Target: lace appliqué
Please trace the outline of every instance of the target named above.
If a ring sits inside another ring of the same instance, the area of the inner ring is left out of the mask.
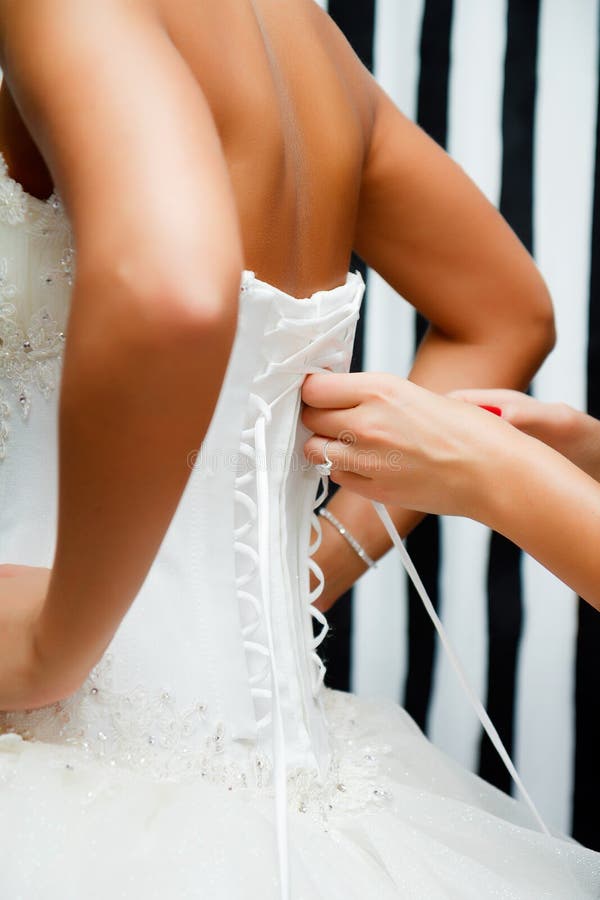
[[[0,388],[0,460],[6,457],[9,435],[9,420],[14,405],[18,404],[23,419],[28,417],[34,388],[47,399],[56,387],[65,334],[47,306],[43,305],[31,316],[28,324],[23,324],[18,302],[19,287],[10,278],[7,257],[0,257],[0,378],[4,378],[12,390],[8,392],[6,384]],[[21,185],[9,176],[4,158],[0,152],[0,221],[13,226],[22,226],[29,235],[59,237],[57,257],[52,243],[52,256],[57,260],[38,276],[44,286],[63,286],[68,289],[72,286],[76,254],[73,246],[71,227],[61,200],[55,192],[45,202],[25,192]]]
[[[12,225],[14,225],[25,222],[27,211],[27,207],[26,196],[22,188],[17,182],[8,179],[0,181],[0,220]],[[2,163],[4,168],[3,175],[7,167]]]
[[[323,687],[322,694],[333,746],[333,750],[328,771],[322,783],[311,770],[297,770],[291,773],[288,780],[289,802],[301,813],[307,813],[326,827],[332,813],[364,810],[371,806],[375,807],[386,806],[393,801],[393,796],[381,771],[381,765],[384,758],[391,753],[391,745],[383,743],[373,744],[359,740],[360,726],[359,714],[353,695]]]
[[[199,701],[184,709],[179,707],[174,696],[168,690],[150,696],[141,686],[130,692],[118,692],[113,688],[112,654],[107,652],[77,692],[70,697],[39,709],[0,713],[0,731],[2,747],[17,735],[23,739],[57,744],[57,765],[63,757],[67,746],[75,747],[84,752],[84,759],[101,760],[109,766],[132,769],[158,780],[182,781],[201,778],[211,783],[225,786],[228,790],[245,789],[257,794],[272,793],[273,767],[271,759],[254,747],[234,754],[231,739],[225,723],[211,719],[207,705]],[[308,814],[326,827],[331,814],[341,810],[360,810],[371,804],[388,804],[392,798],[378,774],[380,757],[391,750],[388,746],[363,745],[356,740],[357,723],[351,696],[326,689],[323,694],[335,749],[326,776],[321,780],[315,770],[299,768],[288,772],[288,798],[290,806],[299,813]],[[72,756],[65,765],[71,769],[77,764]]]
[[[213,781],[235,781],[240,773],[235,768],[220,765],[225,744],[225,730],[222,722],[210,723],[206,704],[198,701],[184,711],[179,708],[175,698],[166,690],[151,696],[141,686],[126,692],[116,691],[113,686],[112,654],[108,651],[92,670],[81,688],[68,698],[38,709],[0,713],[0,733],[17,733],[24,739],[76,746],[84,751],[86,756],[104,761],[111,766],[119,766],[144,772],[159,780],[182,780],[189,777],[206,777]]]
[[[3,155],[0,151],[0,222],[13,226],[22,225],[28,233],[41,236],[47,235],[51,232],[63,231],[67,234],[72,230],[62,201],[56,190],[45,200],[36,197],[25,191],[21,184],[8,174],[8,168]]]
[[[58,369],[62,356],[64,334],[47,308],[43,307],[34,313],[26,328],[18,323],[17,309],[14,303],[0,302],[0,377],[7,380],[24,419],[30,412],[32,393],[35,388],[47,399],[56,387],[58,379]],[[11,414],[11,404],[6,392],[0,388],[0,460],[6,455],[8,435],[8,420]],[[5,260],[0,260],[0,297],[12,296],[13,285],[5,286]]]

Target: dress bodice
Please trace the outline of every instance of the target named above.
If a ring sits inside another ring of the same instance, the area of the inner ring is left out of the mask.
[[[177,778],[196,773],[245,782],[269,780],[277,728],[281,729],[287,768],[322,775],[332,764],[326,717],[321,698],[324,668],[316,649],[328,626],[309,592],[311,525],[320,475],[304,458],[302,448],[308,433],[299,420],[301,383],[308,372],[321,370],[347,371],[364,284],[359,272],[348,272],[345,283],[300,300],[244,271],[242,275],[237,332],[216,410],[200,453],[190,458],[190,476],[176,512],[148,575],[105,653],[80,690],[67,700],[39,710],[0,714],[0,728],[45,741],[75,743],[112,762],[148,768],[159,777]],[[76,260],[69,223],[59,196],[42,201],[27,195],[1,166],[0,189],[0,561],[51,566],[55,544],[57,485],[57,406],[61,355],[67,329],[69,301]]]

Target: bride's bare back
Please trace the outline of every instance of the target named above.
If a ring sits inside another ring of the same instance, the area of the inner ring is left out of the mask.
[[[353,243],[361,175],[372,126],[374,101],[368,74],[330,18],[311,0],[293,0],[283,3],[278,0],[219,0],[200,6],[195,0],[173,3],[163,0],[164,20],[177,47],[204,90],[216,122],[231,177],[242,228],[244,255],[249,265],[273,283],[304,294],[321,287],[332,287],[344,280]]]

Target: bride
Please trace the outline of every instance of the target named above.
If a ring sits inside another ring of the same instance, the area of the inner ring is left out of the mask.
[[[441,392],[467,386],[524,388],[555,339],[550,300],[538,270],[511,230],[457,166],[394,106],[323,11],[311,0],[127,0],[0,0],[0,398],[0,896],[34,900],[209,898],[213,900],[433,900],[594,898],[600,889],[600,854],[539,828],[531,810],[467,772],[432,746],[401,707],[327,689],[317,649],[328,627],[316,601],[365,568],[355,553],[323,554],[325,575],[310,556],[320,546],[310,527],[322,470],[302,462],[308,432],[300,420],[300,389],[307,372],[347,371],[365,283],[347,267],[353,248],[432,323],[416,357],[412,380]],[[340,493],[336,511],[373,518],[365,500]],[[390,507],[395,524],[406,532],[412,515]]]

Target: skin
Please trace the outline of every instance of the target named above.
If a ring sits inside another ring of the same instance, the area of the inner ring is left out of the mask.
[[[311,0],[217,0],[199,5],[191,0],[0,0],[0,63],[5,74],[0,103],[0,142],[12,174],[30,191],[45,197],[55,183],[64,200],[75,231],[77,269],[66,341],[59,414],[59,512],[57,550],[51,574],[11,569],[0,585],[0,635],[0,709],[40,706],[76,691],[106,648],[145,578],[188,478],[187,455],[201,444],[218,395],[235,328],[239,278],[243,267],[299,298],[344,282],[352,248],[432,321],[410,377],[440,392],[470,385],[524,387],[555,341],[551,305],[542,277],[515,235],[458,166],[398,110],[370,75],[328,16]],[[341,490],[335,508],[377,556],[387,549],[387,538],[365,499]],[[333,532],[318,552],[330,591],[338,591],[361,574],[352,553]],[[399,507],[393,511],[404,532],[419,518]]]
[[[561,404],[546,404],[514,391],[463,391],[444,398],[396,376],[371,374],[308,376],[303,387],[303,421],[315,433],[304,446],[308,460],[322,463],[325,449],[333,464],[332,480],[365,497],[385,503],[396,502],[420,511],[473,518],[504,534],[541,562],[594,606],[600,610],[600,562],[597,551],[600,536],[600,485],[593,476],[600,472],[600,422]],[[501,419],[477,406],[498,406],[502,411]],[[354,437],[350,444],[335,438],[341,433]],[[575,535],[577,540],[565,540],[565,535]]]
[[[530,436],[538,439],[566,457],[578,467],[600,482],[600,423],[597,419],[562,402],[543,402],[520,392],[507,390],[467,390],[453,392],[452,396],[476,405],[494,406],[499,409],[503,419]]]

